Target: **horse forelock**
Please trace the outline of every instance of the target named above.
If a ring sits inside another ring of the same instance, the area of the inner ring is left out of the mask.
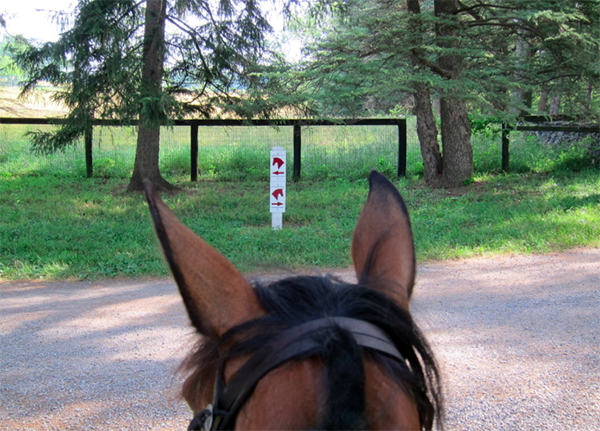
[[[382,354],[360,348],[347,330],[336,327],[315,334],[323,347],[319,354],[322,359],[324,375],[322,390],[325,394],[325,404],[314,426],[320,429],[365,429],[373,418],[367,417],[366,407],[378,403],[368,398],[378,391],[364,387],[368,384],[376,386],[372,380],[385,378],[392,383],[381,388],[399,388],[416,408],[422,429],[430,429],[443,408],[438,373],[432,353],[408,312],[396,305],[383,294],[363,286],[347,284],[333,277],[297,276],[277,281],[268,285],[254,284],[255,291],[267,314],[232,329],[219,341],[204,339],[182,365],[182,370],[188,375],[181,393],[195,411],[201,410],[212,399],[214,383],[220,357],[233,358],[250,355],[257,351],[285,329],[313,320],[325,317],[347,317],[367,321],[383,329],[407,362],[401,363]]]

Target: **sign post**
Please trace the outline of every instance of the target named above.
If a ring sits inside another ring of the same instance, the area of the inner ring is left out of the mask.
[[[282,229],[282,224],[283,214],[286,208],[286,169],[287,165],[286,158],[286,150],[281,147],[273,147],[270,152],[270,211],[272,214],[272,228],[275,230]]]

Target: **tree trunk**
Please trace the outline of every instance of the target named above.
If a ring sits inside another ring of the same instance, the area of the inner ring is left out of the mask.
[[[440,108],[443,155],[443,165],[442,186],[448,188],[461,186],[472,178],[474,170],[472,145],[470,141],[471,135],[470,123],[465,101],[455,96],[456,91],[445,89],[442,93]],[[451,51],[459,47],[459,38],[456,31],[450,23],[440,23],[435,30],[438,37],[438,46],[444,50]],[[452,79],[456,79],[462,70],[462,62],[459,56],[450,52],[442,54],[438,61],[440,68],[446,72]],[[459,2],[455,0],[435,0],[434,5],[436,17],[452,19],[459,8]]]
[[[165,27],[167,0],[147,0],[144,35],[143,60],[142,81],[140,87],[142,99],[154,100],[148,103],[159,103],[162,89],[162,80],[163,74]],[[173,189],[174,187],[163,178],[159,170],[159,159],[160,127],[155,118],[149,118],[147,111],[142,108],[139,118],[139,124],[134,171],[128,187],[129,191],[143,190],[143,179],[147,178],[154,183],[158,189]]]
[[[430,93],[429,89],[426,84],[420,83],[413,83],[414,92],[415,106],[414,110],[417,118],[417,134],[419,139],[424,168],[424,173],[426,184],[431,187],[438,187],[443,167],[443,163],[437,136],[438,132],[435,118],[433,114]]]
[[[559,89],[552,97],[551,101],[550,112],[549,112],[551,116],[555,116],[559,114],[560,110],[561,98],[561,93]]]
[[[415,107],[414,111],[417,118],[417,134],[419,139],[421,152],[423,160],[425,181],[428,186],[433,187],[438,187],[443,167],[441,154],[437,136],[438,132],[433,110],[429,86],[425,83],[415,82],[412,85],[414,92]],[[420,14],[419,0],[407,0],[407,7],[409,12],[413,14]],[[411,55],[410,62],[413,67],[420,67],[419,62],[415,56]],[[417,40],[419,32],[418,29],[414,29],[415,39],[412,44],[419,47],[421,40]]]
[[[514,75],[515,82],[521,84],[526,80],[526,76],[522,68],[531,60],[529,60],[533,53],[528,44],[523,30],[518,30],[517,33],[516,47],[515,52],[517,70]],[[523,116],[528,115],[528,111],[522,108],[524,107],[531,109],[532,97],[532,92],[524,90],[522,87],[518,87],[513,92],[513,106],[511,110],[514,116]]]
[[[547,108],[549,92],[547,88],[542,88],[538,104],[538,108],[537,110],[538,114],[542,114],[547,112]]]
[[[465,186],[465,182],[471,179],[474,171],[473,156],[473,150],[470,142],[471,132],[470,124],[467,111],[466,104],[463,100],[449,97],[443,97],[441,101],[441,125],[443,149],[443,167],[442,186],[448,188]]]
[[[591,111],[591,107],[593,100],[593,91],[594,87],[592,81],[588,81],[588,83],[586,87],[585,95],[585,99],[584,106],[585,110],[584,111],[586,115],[590,115]]]
[[[593,94],[594,86],[593,81],[589,80],[586,89],[585,98],[586,102],[588,105],[592,103],[593,99]]]

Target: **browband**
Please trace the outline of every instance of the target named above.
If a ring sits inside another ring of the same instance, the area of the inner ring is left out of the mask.
[[[233,429],[238,412],[249,397],[262,377],[285,362],[300,356],[310,356],[317,353],[321,345],[307,336],[326,328],[334,326],[338,326],[349,331],[359,346],[384,353],[401,362],[406,361],[384,331],[378,327],[368,322],[356,319],[343,317],[328,317],[310,321],[283,331],[261,349],[252,355],[249,359],[231,379],[225,387],[223,383],[223,363],[220,365],[215,384],[215,391],[213,404],[208,406],[194,417],[189,426],[187,431],[200,430],[229,430]]]

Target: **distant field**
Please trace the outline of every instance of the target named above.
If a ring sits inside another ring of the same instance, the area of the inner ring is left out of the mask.
[[[39,90],[25,99],[19,99],[20,88],[16,87],[4,87],[0,86],[0,117],[42,118],[49,117],[59,117],[64,115],[68,112],[64,107],[52,101],[50,91]]]
[[[314,179],[345,177],[363,178],[374,167],[384,172],[392,174],[397,171],[397,128],[393,126],[303,127],[302,146],[303,176]],[[201,127],[199,131],[199,171],[201,178],[223,180],[261,179],[267,175],[268,167],[264,160],[272,146],[282,146],[291,153],[293,142],[292,127]],[[36,157],[27,153],[30,145],[25,135],[29,131],[52,130],[52,126],[1,125],[0,130],[0,161],[4,161],[4,167],[0,169],[14,173],[34,171],[39,172],[60,172],[67,171],[79,176],[85,175],[83,142],[61,153],[47,157]],[[135,153],[136,129],[131,127],[94,127],[94,171],[97,176],[109,178],[126,178],[131,175]],[[186,126],[162,127],[161,134],[161,169],[164,175],[172,180],[190,175],[190,128]],[[15,117],[58,117],[67,112],[50,101],[50,91],[40,91],[27,100],[18,100],[19,88],[0,87],[0,116]],[[414,125],[414,119],[410,119],[408,142],[410,165],[415,176],[422,170],[421,157]]]

